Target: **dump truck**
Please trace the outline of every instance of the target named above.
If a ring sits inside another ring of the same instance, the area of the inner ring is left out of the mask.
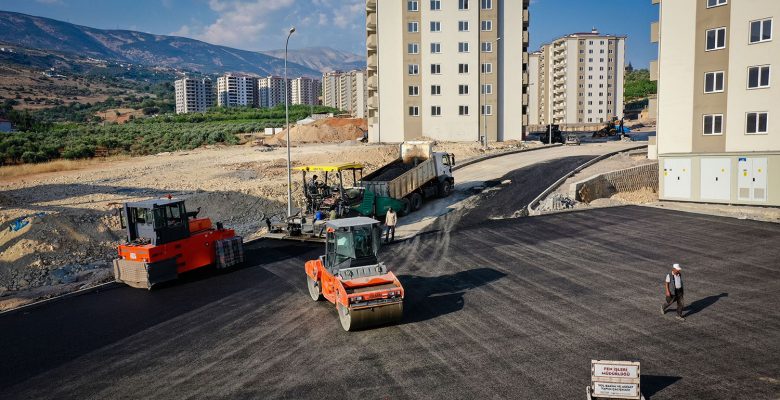
[[[381,242],[380,221],[366,217],[354,217],[329,221],[326,224],[325,255],[305,263],[305,271],[308,291],[312,300],[319,301],[326,300],[335,305],[342,328],[347,332],[385,324],[395,323],[401,320],[403,312],[404,289],[398,279],[378,258]]]
[[[226,268],[242,263],[244,258],[242,237],[236,235],[234,230],[224,228],[220,222],[213,226],[210,218],[197,218],[199,211],[187,212],[184,200],[167,198],[125,203],[120,210],[121,225],[127,235],[126,242],[118,246],[118,256],[113,263],[113,272],[116,281],[138,288],[150,289],[162,283],[177,279],[179,274],[212,265],[218,268]]]
[[[434,152],[430,142],[414,141],[401,144],[400,149],[400,157],[363,178],[360,184],[365,190],[379,197],[396,199],[402,202],[402,208],[397,210],[401,216],[417,210],[422,206],[425,199],[436,197],[447,197],[454,191],[454,181],[452,169],[455,165],[455,158],[453,154],[444,152]],[[385,214],[387,209],[384,205],[377,203],[376,215],[381,216]],[[367,209],[359,207],[360,214],[367,215]]]

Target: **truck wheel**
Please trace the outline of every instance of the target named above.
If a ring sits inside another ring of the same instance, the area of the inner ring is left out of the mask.
[[[440,182],[438,186],[438,196],[441,198],[445,198],[451,195],[453,191],[453,184],[451,181],[447,180],[446,181]]]
[[[320,284],[307,275],[307,285],[310,296],[314,301],[321,301],[323,298]]]
[[[403,203],[403,207],[399,212],[399,216],[405,216],[412,212],[411,203],[409,199],[405,197],[401,199],[402,205]]]
[[[418,193],[414,193],[410,195],[410,201],[412,210],[415,211],[419,210],[422,206],[423,201],[422,196]]]

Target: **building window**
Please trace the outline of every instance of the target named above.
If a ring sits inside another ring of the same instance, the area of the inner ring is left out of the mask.
[[[492,84],[484,84],[482,85],[481,94],[490,95],[493,93],[493,88]]]
[[[492,42],[482,42],[481,47],[481,51],[484,53],[488,53],[492,52]]]
[[[724,91],[724,77],[725,75],[723,71],[717,72],[711,72],[705,74],[705,93],[715,93]]]
[[[419,73],[419,65],[415,64],[409,64],[408,67],[408,71],[409,75],[418,75]]]
[[[437,54],[441,53],[441,44],[439,43],[431,43],[431,53],[433,54]]]
[[[431,32],[440,32],[441,30],[441,23],[438,21],[431,21],[430,24],[430,28]]]
[[[750,44],[764,42],[772,40],[772,18],[768,19],[753,21],[750,24],[750,37],[749,42]]]
[[[727,0],[707,0],[707,8],[710,8],[720,6],[727,4]]]
[[[459,95],[468,95],[469,93],[469,86],[467,85],[459,85]]]
[[[469,115],[469,106],[464,105],[460,105],[462,106],[459,106],[459,115],[461,116],[465,116]]]
[[[461,53],[468,53],[469,51],[469,43],[467,42],[459,42],[458,47],[458,52]]]
[[[481,23],[481,30],[484,31],[492,31],[492,20],[483,20]]]
[[[492,9],[492,0],[481,0],[481,9],[483,10],[487,10]]]
[[[419,44],[417,43],[409,43],[407,47],[408,53],[409,54],[418,54],[419,52]]]
[[[434,11],[439,10],[441,10],[441,0],[431,0],[430,3],[430,9]]]
[[[583,57],[582,59],[581,57],[579,60],[580,63],[583,63],[584,61]]]
[[[419,23],[417,22],[409,22],[408,25],[408,32],[411,33],[415,33],[419,32]]]
[[[468,74],[469,72],[469,65],[467,64],[459,64],[459,74]]]
[[[764,112],[752,112],[747,114],[747,121],[746,134],[766,134],[768,131],[768,113]]]
[[[770,66],[758,66],[754,67],[748,67],[748,89],[767,88],[770,86]]]
[[[493,73],[492,72],[492,63],[482,63],[481,66],[481,72],[487,74]]]
[[[431,74],[441,74],[441,64],[431,64]]]
[[[703,120],[703,135],[721,135],[723,127],[723,114],[716,114],[714,115],[704,115]]]
[[[407,2],[407,10],[411,12],[416,12],[419,10],[418,1],[414,0]]]
[[[469,21],[459,21],[458,24],[458,28],[459,32],[468,32],[469,30]]]
[[[468,10],[469,8],[469,1],[467,0],[459,0],[459,10]]]
[[[713,29],[706,31],[706,51],[710,51],[722,49],[726,48],[726,28],[725,27],[721,28]]]
[[[431,95],[441,95],[441,86],[439,85],[431,85]]]
[[[410,86],[408,87],[409,91],[409,96],[419,96],[419,86]]]
[[[410,106],[409,109],[409,115],[412,116],[416,117],[419,116],[419,107],[417,106]]]
[[[442,115],[441,108],[440,106],[432,106],[431,109],[431,115],[434,116],[440,116]]]
[[[492,115],[492,105],[484,105],[481,107],[482,113],[482,115]]]

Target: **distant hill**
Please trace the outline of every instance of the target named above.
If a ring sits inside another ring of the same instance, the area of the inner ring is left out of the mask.
[[[283,60],[263,53],[234,49],[187,38],[152,34],[125,30],[101,30],[46,18],[11,12],[0,11],[0,42],[32,49],[45,50],[62,53],[71,53],[103,60],[111,60],[156,67],[165,67],[207,73],[220,73],[231,72],[261,75],[278,74],[283,73]],[[298,64],[291,60],[288,66],[290,76],[321,76],[320,68],[314,68]],[[314,65],[322,65],[318,60]]]
[[[322,72],[330,72],[336,70],[346,71],[366,68],[366,57],[351,53],[326,47],[311,47],[300,49],[290,50],[288,56],[288,60]],[[280,58],[284,58],[284,49],[262,52],[268,55]]]

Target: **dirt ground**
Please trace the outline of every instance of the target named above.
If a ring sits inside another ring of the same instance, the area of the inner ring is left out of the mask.
[[[265,234],[265,217],[278,218],[285,213],[287,200],[286,151],[284,147],[256,146],[251,141],[243,146],[212,146],[191,151],[168,153],[95,164],[86,163],[84,169],[0,178],[0,310],[92,285],[111,279],[108,268],[124,235],[118,224],[117,211],[120,203],[170,195],[186,199],[188,211],[201,208],[201,214],[234,229],[247,240]],[[292,148],[293,165],[351,162],[364,163],[367,174],[396,158],[399,151],[397,145],[371,145],[349,140],[337,143],[303,144]],[[485,153],[477,143],[437,143],[434,150],[454,153],[457,160],[462,161]],[[294,207],[302,207],[301,176],[294,172],[292,183]],[[11,225],[20,217],[28,224],[19,231],[11,231]],[[495,144],[490,151],[501,151],[518,143]]]

